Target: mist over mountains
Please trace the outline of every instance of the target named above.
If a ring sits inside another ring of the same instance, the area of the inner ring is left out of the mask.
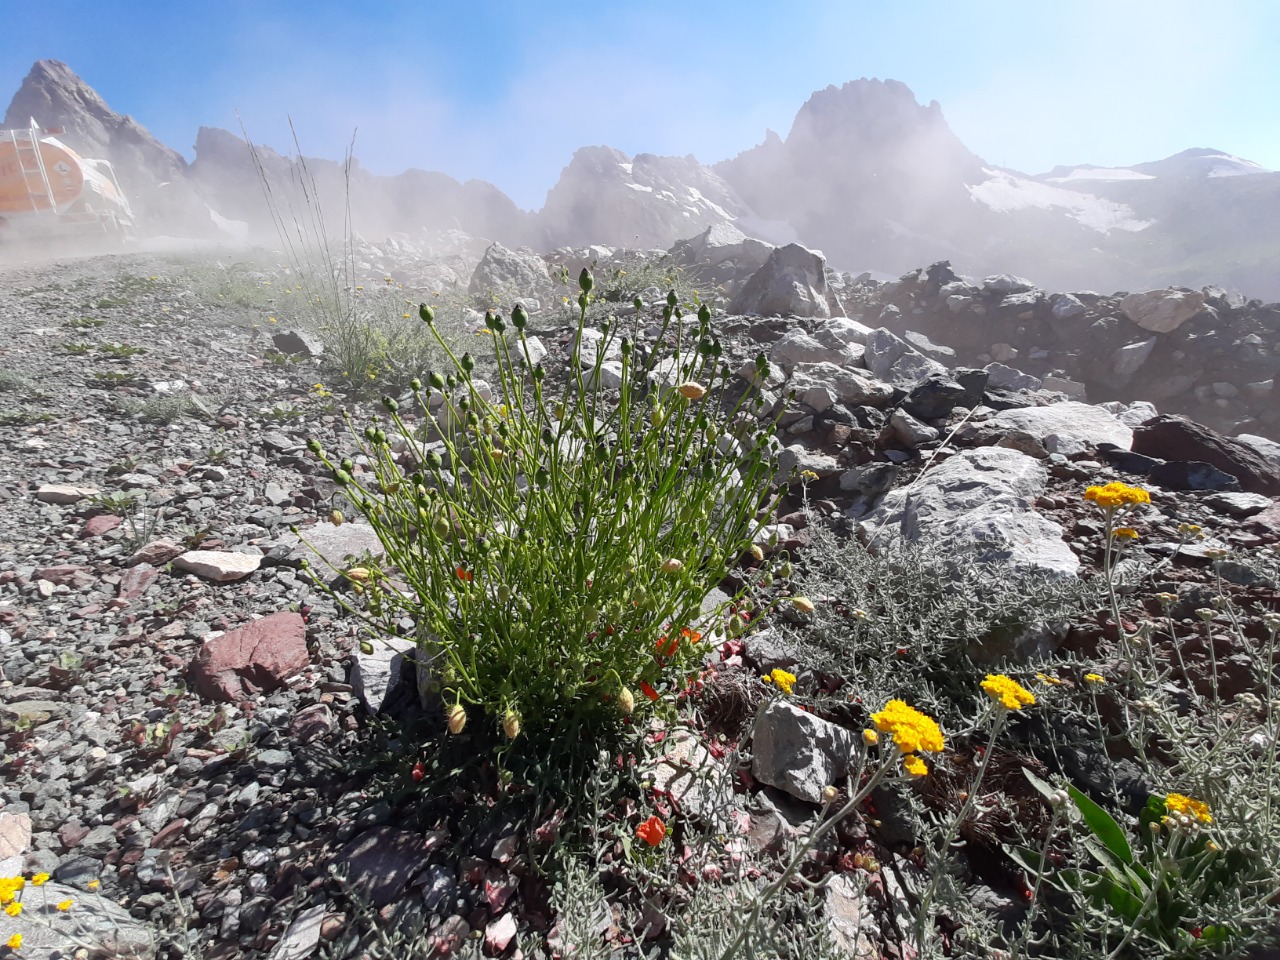
[[[342,228],[349,204],[352,229],[369,239],[447,229],[541,252],[572,244],[665,249],[716,224],[730,222],[745,233],[774,243],[794,241],[822,251],[835,269],[891,276],[945,258],[963,275],[1017,273],[1046,288],[1110,290],[1217,284],[1267,299],[1280,299],[1280,174],[1213,148],[1198,148],[1124,169],[1067,164],[1036,176],[998,167],[971,152],[952,132],[937,101],[921,106],[906,84],[864,78],[817,92],[801,107],[786,137],[767,130],[760,145],[714,165],[687,157],[630,156],[602,144],[576,150],[539,211],[524,211],[493,184],[416,169],[385,177],[331,160],[305,160],[330,228]],[[240,135],[201,127],[192,163],[151,135],[139,121],[117,113],[65,64],[37,61],[7,109],[3,125],[63,127],[63,139],[82,154],[111,160],[142,221],[143,233],[273,240],[275,231],[260,181],[259,165],[286,216],[299,161],[259,147],[257,164]]]

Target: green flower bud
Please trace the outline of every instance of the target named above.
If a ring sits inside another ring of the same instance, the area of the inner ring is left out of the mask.
[[[707,357],[711,356],[714,345],[711,340],[703,338],[698,345],[698,353],[702,356]]]
[[[436,372],[431,372],[428,376],[428,382],[431,387],[436,390],[441,391],[445,388],[446,382],[444,377],[440,374]]]
[[[363,435],[366,441],[373,442],[376,434],[376,429],[371,425],[364,428]]]
[[[314,454],[318,455],[322,453],[323,449],[320,443],[317,439],[312,438],[307,441],[307,449]]]
[[[383,429],[379,428],[374,432],[374,442],[380,445],[387,445],[387,435]]]
[[[529,318],[525,307],[521,304],[516,304],[512,311],[511,317],[513,326],[518,330],[523,330],[526,326]]]
[[[446,376],[445,381],[447,388],[454,389],[458,384],[458,379],[452,372]]]
[[[460,366],[465,373],[469,374],[474,370],[475,364],[474,358],[468,353],[464,353],[464,354],[460,361]]]
[[[594,279],[589,269],[584,267],[581,272],[578,280],[580,289],[584,295],[590,293],[594,285]]]
[[[412,392],[419,393],[422,388],[422,381],[416,377],[411,380],[409,385]]]
[[[545,378],[545,370],[540,362],[535,367],[533,373],[534,380],[540,382]]]
[[[398,404],[397,400],[389,396],[383,396],[381,402],[384,407],[388,412],[393,414],[398,412]]]
[[[538,486],[543,487],[547,486],[550,480],[550,475],[546,467],[541,467],[536,471],[535,478],[535,482]]]
[[[435,312],[433,308],[425,304],[420,304],[419,309],[419,316],[422,321],[428,324],[434,324]]]
[[[711,312],[709,306],[704,303],[700,307],[698,313],[699,322],[704,326],[709,325],[711,318]]]
[[[678,302],[678,298],[674,289],[670,289],[666,298],[666,302],[668,306],[674,309]]]
[[[338,485],[344,487],[350,484],[352,481],[351,475],[344,470],[340,469],[334,471],[333,478]]]
[[[342,460],[340,464],[341,468],[350,473],[354,472],[355,465],[351,458],[347,457]]]
[[[437,451],[432,450],[428,452],[425,458],[425,463],[428,468],[433,471],[437,471],[441,469],[442,465],[442,459],[440,455]]]
[[[644,305],[643,301],[640,297],[636,297],[633,301],[633,306],[638,313],[643,310]]]
[[[577,302],[581,310],[585,311],[590,301],[587,293],[581,293],[578,298]]]

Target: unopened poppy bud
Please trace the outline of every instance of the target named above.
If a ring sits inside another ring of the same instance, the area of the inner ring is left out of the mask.
[[[435,312],[433,308],[425,304],[421,304],[419,307],[419,316],[422,321],[428,324],[432,324],[434,322]]]
[[[465,710],[461,704],[454,704],[449,710],[447,714],[447,722],[449,733],[456,735],[461,733],[465,727],[467,719]]]
[[[838,796],[838,791],[834,786],[828,785],[822,789],[822,802],[825,804],[830,804],[834,802]]]
[[[317,439],[313,438],[307,441],[307,449],[311,452],[318,455],[322,453],[323,449],[321,444]]]
[[[644,305],[643,301],[640,297],[636,297],[633,301],[633,306],[636,311],[639,312],[643,309]]]
[[[618,696],[618,704],[620,713],[624,716],[629,716],[633,713],[635,705],[634,694],[624,686]]]
[[[702,399],[707,393],[706,389],[700,384],[694,381],[690,381],[680,384],[677,388],[677,392],[684,398],[688,400],[694,401]]]
[[[437,372],[431,372],[428,377],[428,383],[434,390],[443,391],[446,385],[446,381],[444,377]]]
[[[661,570],[663,573],[672,574],[678,573],[683,567],[683,563],[679,559],[673,558],[669,558],[662,563]]]
[[[790,599],[794,607],[803,613],[810,614],[814,612],[815,606],[809,598],[802,596],[795,596]]]
[[[512,311],[511,317],[513,326],[518,330],[522,330],[526,327],[529,317],[526,308],[521,304],[516,304]]]
[[[665,410],[661,405],[657,405],[649,412],[649,419],[652,426],[656,428],[661,427],[665,419]]]
[[[750,555],[757,561],[763,561],[765,554],[763,548],[758,544],[752,544],[750,548]]]
[[[330,522],[335,526],[341,526],[344,521],[344,516],[341,510],[334,509],[330,515]]]
[[[700,307],[698,313],[698,318],[701,324],[706,325],[710,323],[711,317],[711,312],[709,306],[704,303]]]
[[[354,567],[345,572],[346,577],[351,580],[356,581],[363,581],[368,580],[370,576],[370,572],[367,568],[361,567]]]
[[[671,289],[667,295],[666,302],[668,306],[674,309],[678,302],[678,298],[674,289]]]
[[[791,577],[793,570],[792,565],[790,561],[783,561],[778,568],[778,575],[784,579],[787,579]]]
[[[728,625],[729,630],[732,635],[736,635],[742,632],[745,627],[745,623],[740,615],[734,614],[729,618]]]
[[[389,396],[384,396],[382,399],[382,404],[387,411],[394,414],[398,411],[398,401]]]
[[[593,288],[594,284],[594,279],[591,272],[588,268],[584,267],[581,272],[578,279],[579,286],[583,294],[589,294]]]
[[[464,353],[464,354],[459,363],[459,364],[464,372],[469,374],[474,370],[475,364],[474,358],[468,353]]]
[[[507,739],[512,740],[516,738],[519,734],[521,729],[520,714],[514,710],[508,709],[504,714],[502,721],[502,730]]]

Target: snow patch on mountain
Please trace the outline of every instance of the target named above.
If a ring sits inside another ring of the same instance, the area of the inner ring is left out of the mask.
[[[1148,180],[1157,179],[1152,175],[1146,174],[1126,168],[1114,168],[1087,166],[1081,166],[1070,170],[1066,175],[1045,178],[1044,182],[1055,183],[1083,180],[1096,181]]]
[[[1008,172],[983,168],[990,179],[968,187],[972,199],[999,213],[1035,208],[1042,209],[1061,208],[1080,224],[1103,234],[1109,233],[1113,230],[1140,231],[1152,225],[1154,221],[1137,219],[1133,209],[1128,206],[1086,193],[1054,186],[1012,175]]]

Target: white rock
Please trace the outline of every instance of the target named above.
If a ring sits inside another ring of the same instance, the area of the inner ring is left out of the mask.
[[[852,405],[880,406],[894,396],[893,388],[867,371],[828,363],[797,363],[793,369],[788,387],[797,391],[797,396],[813,387],[828,387],[840,402]]]
[[[1175,330],[1192,317],[1203,307],[1205,300],[1202,292],[1170,290],[1156,290],[1143,293],[1132,293],[1123,298],[1120,305],[1122,313],[1129,319],[1143,329],[1158,333],[1168,333]]]
[[[96,488],[90,487],[84,487],[68,484],[44,484],[36,492],[36,498],[42,502],[54,504],[74,504],[87,497],[99,495],[100,491]]]
[[[1094,448],[1100,443],[1111,443],[1126,451],[1132,447],[1133,430],[1103,408],[1073,401],[1044,406],[1002,411],[990,420],[994,424],[1024,431],[1041,440],[1050,452],[1068,452],[1062,447],[1077,445],[1079,450]],[[1047,440],[1051,437],[1056,437],[1057,450]]]
[[[228,582],[242,579],[250,575],[259,568],[262,558],[234,552],[203,550],[187,551],[175,559],[173,564],[178,568],[214,582]]]

